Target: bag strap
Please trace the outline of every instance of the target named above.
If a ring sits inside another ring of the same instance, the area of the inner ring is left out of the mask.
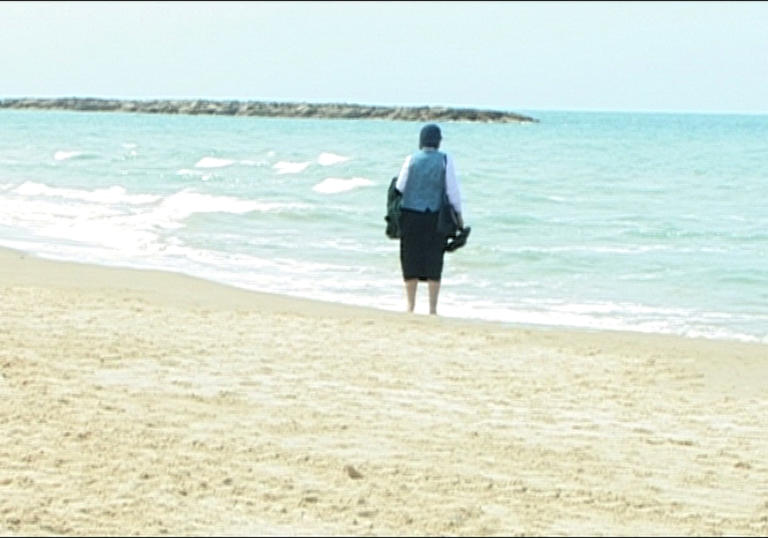
[[[442,174],[443,178],[443,189],[447,197],[447,154],[443,152],[444,162],[444,166]]]

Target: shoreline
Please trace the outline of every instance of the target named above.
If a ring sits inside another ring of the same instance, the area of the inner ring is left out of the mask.
[[[175,273],[48,260],[0,247],[0,438],[0,534],[149,535],[596,535],[764,535],[768,532],[764,433],[768,428],[768,345],[626,332],[520,328],[499,323],[408,314],[249,291]]]
[[[140,113],[247,116],[297,118],[342,119],[376,119],[425,122],[430,121],[464,121],[494,123],[538,123],[538,119],[517,113],[495,110],[434,106],[385,106],[338,103],[275,102],[201,99],[113,99],[84,97],[80,98],[70,97],[66,98],[10,98],[0,99],[0,109],[32,109]]]
[[[156,280],[169,281],[176,279],[197,282],[209,291],[205,297],[215,294],[212,290],[217,287],[223,290],[221,294],[238,304],[261,304],[267,307],[273,304],[283,304],[294,310],[306,309],[313,312],[329,309],[336,313],[345,313],[350,316],[367,313],[397,316],[405,315],[405,311],[360,304],[256,290],[171,269],[146,268],[115,263],[84,262],[48,257],[14,247],[0,246],[0,267],[4,264],[15,264],[20,259],[30,259],[45,263],[60,264],[64,267],[71,266],[93,274],[105,271],[158,275]],[[427,317],[426,312],[416,312],[413,317],[428,318],[444,323],[471,324],[485,325],[504,330],[549,333],[561,333],[565,335],[603,335],[607,337],[613,335],[619,338],[640,338],[681,340],[687,342],[699,342],[703,344],[740,345],[755,346],[765,348],[768,355],[768,343],[734,338],[699,336],[689,336],[672,333],[593,327],[507,321],[477,317],[467,317],[440,315]],[[168,290],[157,289],[162,295]],[[130,282],[131,276],[122,277]],[[175,299],[180,299],[179,294],[174,294]],[[6,270],[6,278],[11,274]],[[149,281],[156,279],[150,276]],[[0,276],[4,273],[0,268]]]

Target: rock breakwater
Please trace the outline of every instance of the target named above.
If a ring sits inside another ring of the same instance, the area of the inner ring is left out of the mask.
[[[411,107],[396,107],[349,104],[335,104],[291,103],[252,101],[186,100],[134,100],[91,98],[13,98],[0,100],[0,108],[13,109],[54,109],[61,110],[172,114],[194,114],[304,118],[348,119],[373,119],[415,121],[463,121],[505,123],[520,122],[538,122],[535,118],[511,112],[470,108],[432,107],[427,106]]]

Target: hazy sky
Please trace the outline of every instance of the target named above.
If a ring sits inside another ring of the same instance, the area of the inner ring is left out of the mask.
[[[479,107],[512,110],[622,110],[768,113],[768,2],[311,2],[1,2],[0,7],[0,97],[49,97],[78,96],[144,98],[193,98]]]

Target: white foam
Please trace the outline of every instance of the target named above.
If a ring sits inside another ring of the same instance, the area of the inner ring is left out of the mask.
[[[151,203],[160,199],[160,196],[147,194],[128,194],[125,188],[121,186],[113,186],[106,188],[91,190],[72,189],[51,187],[47,185],[28,181],[15,188],[12,192],[19,195],[31,197],[38,197],[42,196],[55,198],[55,197],[101,203],[113,204],[118,203],[141,204]]]
[[[80,151],[65,151],[61,150],[55,152],[53,158],[57,161],[67,160],[73,158],[84,155],[84,152]]]
[[[145,215],[143,219],[163,228],[178,228],[183,226],[182,221],[192,215],[199,213],[223,213],[242,214],[252,212],[262,212],[279,211],[288,209],[305,208],[306,204],[292,203],[266,202],[255,200],[240,199],[235,197],[210,195],[189,190],[184,190],[165,197],[159,205],[150,213]]]
[[[234,164],[235,160],[217,158],[215,157],[204,157],[197,162],[194,166],[197,168],[220,168],[229,166]]]
[[[75,201],[59,202],[54,202],[49,200],[21,199],[8,198],[2,197],[0,201],[0,224],[27,229],[36,230],[49,225],[54,228],[59,223],[75,219],[88,220],[116,215],[120,212],[107,206]]]
[[[273,168],[277,170],[279,175],[280,174],[299,173],[305,170],[312,162],[299,162],[279,161],[273,165]]]
[[[323,152],[318,156],[317,161],[319,165],[326,166],[335,164],[347,161],[351,158],[327,152]]]
[[[39,239],[48,252],[69,252],[77,257],[79,252],[102,253],[108,260],[115,257],[122,259],[137,257],[155,260],[172,255],[178,246],[168,241],[165,230],[183,228],[185,219],[196,213],[225,213],[242,214],[254,211],[265,212],[307,207],[301,203],[266,202],[205,194],[186,190],[163,197],[155,195],[129,195],[119,186],[91,191],[56,188],[33,182],[26,182],[12,191],[5,191],[0,199],[0,225],[23,231]]]
[[[161,250],[157,233],[137,226],[132,226],[134,219],[118,216],[107,218],[76,218],[65,221],[60,220],[54,225],[44,228],[40,232],[49,237],[57,237],[70,242],[74,241],[120,251],[121,255],[154,252]]]
[[[372,181],[366,178],[356,177],[350,179],[346,179],[329,177],[314,186],[313,191],[325,194],[332,194],[349,191],[361,187],[370,186],[374,184]]]
[[[602,246],[576,245],[574,246],[558,246],[550,247],[528,246],[523,246],[506,249],[506,252],[527,253],[570,253],[574,252],[595,253],[626,254],[641,254],[649,252],[664,251],[668,251],[673,250],[673,247],[668,245],[651,245],[622,247],[610,246]]]
[[[538,300],[540,305],[547,304],[547,310],[556,314],[559,313],[588,316],[602,319],[610,315],[616,315],[620,318],[637,320],[648,319],[685,319],[694,317],[694,312],[680,308],[669,308],[649,306],[633,303],[618,302],[572,303],[556,303]],[[536,305],[536,300],[529,299],[521,302]]]

